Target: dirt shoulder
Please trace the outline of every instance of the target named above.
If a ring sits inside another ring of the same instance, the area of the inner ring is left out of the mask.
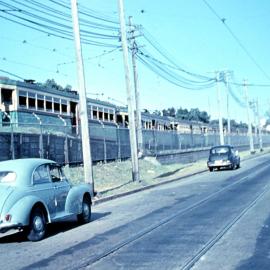
[[[97,193],[95,200],[105,200],[105,198],[114,198],[118,196],[122,196],[127,193],[138,191],[153,186],[173,181],[182,179],[190,175],[196,174],[207,170],[206,160],[198,160],[197,162],[186,164],[179,164],[181,163],[166,165],[162,165],[153,157],[145,157],[139,161],[140,177],[140,181],[132,182],[132,169],[130,160],[122,161],[116,161],[104,164],[105,163],[100,163],[93,166],[93,170],[95,189]],[[66,167],[65,170],[66,175],[74,184],[83,182],[83,167],[72,168]],[[252,155],[251,155],[249,151],[241,152],[240,155],[241,160],[267,153],[270,153],[270,148],[266,148],[263,152],[258,152]]]

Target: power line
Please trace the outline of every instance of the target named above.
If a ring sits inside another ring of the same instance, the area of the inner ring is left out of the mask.
[[[0,2],[1,5],[8,9],[1,11],[5,15],[0,16],[2,18],[17,24],[45,33],[68,40],[72,40],[71,18],[70,14],[65,13],[57,9],[52,8],[46,5],[38,3],[37,1],[31,0],[26,0],[25,2],[29,3],[33,6],[14,0],[9,0],[19,6],[12,5],[8,3],[1,1]],[[81,19],[83,27],[81,30],[82,42],[85,44],[107,47],[115,47],[119,45],[94,40],[92,39],[110,40],[114,40],[119,42],[119,28],[107,26],[103,24],[98,23],[84,19]],[[102,32],[93,31],[89,31],[89,26],[97,30],[102,30]],[[103,32],[106,31],[118,31],[116,35],[115,33],[110,34]],[[12,11],[17,10],[17,13],[11,12]],[[67,6],[63,6],[66,8],[71,9]],[[32,13],[34,9],[35,13]]]
[[[0,68],[0,72],[3,72],[4,73],[12,76],[22,80],[26,80],[20,76],[5,70],[1,69]]]
[[[120,45],[119,47],[113,49],[109,51],[105,51],[102,53],[98,55],[86,58],[84,58],[84,62],[86,61],[90,61],[97,58],[100,58],[107,55],[112,53],[115,52],[115,51],[120,49]],[[72,64],[76,63],[76,61],[68,61],[70,62],[66,62],[58,63],[57,66],[57,71],[59,66],[60,66]]]
[[[208,88],[213,87],[213,83],[211,84],[201,86],[197,86],[188,82],[184,81],[181,77],[178,76],[174,73],[165,69],[161,66],[154,63],[148,62],[147,59],[144,58],[139,55],[137,55],[138,60],[142,63],[153,72],[155,73],[159,76],[171,83],[182,88],[184,88],[190,90],[202,90]]]
[[[155,58],[148,53],[147,54],[143,52],[143,51],[139,49],[138,52],[143,56],[150,59],[151,61],[156,62],[156,63],[171,69],[179,71],[185,74],[193,77],[194,78],[203,78],[205,79],[201,81],[195,80],[191,80],[186,78],[184,79],[188,81],[191,83],[206,83],[215,81],[215,79],[213,78],[203,77],[199,75],[188,71],[181,68],[177,66],[173,66],[165,63]]]
[[[55,73],[53,74],[58,73],[60,75],[65,76],[63,77],[68,77],[68,75],[66,74],[61,73],[54,71],[42,68],[38,66],[28,64],[15,61],[7,59],[6,57],[2,57],[1,59],[0,57],[0,60],[11,63],[17,65],[25,66],[31,68],[35,69],[35,70],[39,69],[37,70],[45,71],[51,73]]]
[[[218,19],[225,27],[231,35],[241,48],[246,54],[249,58],[256,66],[264,75],[266,78],[270,80],[270,77],[265,71],[258,63],[256,60],[247,49],[237,36],[227,24],[225,18],[221,18],[217,12],[215,10],[206,0],[202,0],[205,4]]]

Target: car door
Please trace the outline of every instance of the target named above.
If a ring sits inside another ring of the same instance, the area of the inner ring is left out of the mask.
[[[41,198],[44,203],[45,203],[51,217],[53,219],[56,213],[55,198],[55,192],[53,184],[50,177],[49,172],[48,164],[44,164],[38,167],[37,167],[33,173],[33,184],[32,193],[36,195],[37,197]]]
[[[67,197],[70,189],[70,185],[62,173],[60,166],[59,166],[55,164],[51,164],[49,167],[50,176],[53,183],[55,194],[56,215],[56,218],[59,217],[66,215],[65,210],[65,206]]]

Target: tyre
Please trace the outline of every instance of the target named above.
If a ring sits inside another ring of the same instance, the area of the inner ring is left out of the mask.
[[[77,217],[79,224],[86,224],[86,223],[90,222],[91,218],[91,202],[89,198],[85,197],[83,198],[82,207],[82,213],[78,214]]]
[[[213,170],[213,168],[211,167],[209,167],[209,171],[212,172]]]
[[[39,208],[34,208],[32,211],[30,216],[29,227],[26,229],[27,235],[28,240],[33,241],[39,241],[45,237],[47,226],[45,216],[43,210]]]

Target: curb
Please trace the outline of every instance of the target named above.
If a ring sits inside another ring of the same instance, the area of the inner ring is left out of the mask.
[[[136,193],[157,187],[163,185],[171,183],[187,178],[200,174],[204,172],[208,171],[208,169],[204,169],[184,176],[179,177],[175,179],[168,180],[158,183],[135,189],[130,191],[117,194],[102,198],[98,199],[94,199],[92,203],[94,204],[92,205],[96,205],[119,198]]]

